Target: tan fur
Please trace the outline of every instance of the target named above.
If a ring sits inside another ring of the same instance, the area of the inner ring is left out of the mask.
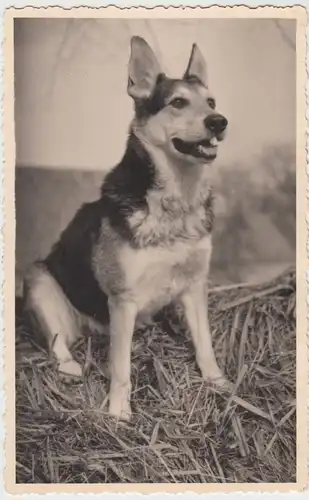
[[[103,220],[101,236],[93,254],[93,270],[100,285],[110,298],[111,324],[111,373],[110,412],[118,418],[127,418],[130,414],[130,358],[131,342],[136,319],[149,316],[171,301],[180,300],[183,304],[186,317],[197,353],[197,360],[204,378],[225,386],[226,381],[217,364],[213,350],[204,293],[211,253],[211,238],[207,231],[206,219],[209,215],[203,205],[210,194],[209,187],[211,169],[206,160],[179,153],[173,145],[173,138],[189,141],[199,141],[212,138],[212,134],[204,125],[205,116],[212,113],[211,96],[205,81],[207,75],[205,63],[198,48],[194,45],[187,72],[201,78],[205,85],[189,85],[185,82],[178,83],[169,102],[176,98],[186,98],[190,104],[181,110],[167,104],[158,114],[145,118],[135,118],[132,123],[132,130],[149,154],[156,169],[156,184],[146,197],[147,209],[135,212],[129,220],[134,236],[134,248],[120,239],[107,222]],[[129,93],[133,98],[146,97],[152,92],[160,68],[152,51],[142,39],[135,39],[133,43],[129,71]]]
[[[181,202],[181,198],[172,197],[168,198],[163,196],[157,191],[151,191],[147,197],[147,211],[136,211],[129,219],[130,225],[134,231],[134,241],[137,246],[141,248],[148,245],[160,243],[168,244],[174,242],[179,239],[195,239],[206,235],[205,226],[207,223],[207,214],[201,204],[194,208]]]
[[[208,319],[208,312],[207,295],[205,292],[205,281],[202,277],[200,280],[187,288],[181,299],[184,309],[185,315],[192,337],[196,352],[196,360],[204,379],[226,389],[231,389],[230,383],[226,380],[217,364],[212,345],[212,341]]]
[[[142,322],[167,304],[176,300],[182,303],[196,350],[197,360],[204,379],[213,381],[220,385],[227,384],[215,359],[209,327],[205,290],[211,253],[211,237],[208,231],[207,217],[211,217],[204,205],[210,194],[209,181],[211,169],[206,160],[179,153],[171,144],[174,137],[187,141],[198,141],[212,138],[205,126],[203,118],[212,112],[209,100],[211,96],[206,84],[206,67],[199,49],[194,45],[187,71],[203,80],[205,86],[198,84],[178,83],[170,99],[185,97],[191,104],[184,109],[177,109],[167,104],[161,111],[145,119],[133,119],[132,130],[149,154],[156,169],[156,183],[146,196],[146,209],[134,212],[128,221],[134,234],[132,244],[124,240],[111,226],[107,218],[102,218],[99,238],[93,248],[91,264],[92,270],[101,289],[107,294],[110,316],[110,371],[111,379],[109,412],[116,417],[125,419],[130,417],[130,355],[133,332],[137,322]],[[73,359],[69,350],[85,325],[94,329],[99,328],[96,322],[80,315],[72,306],[56,282],[43,266],[34,266],[26,281],[29,289],[28,300],[29,309],[34,311],[60,364],[60,369],[69,374],[81,374],[81,369]],[[134,99],[146,99],[152,92],[160,69],[153,52],[142,38],[134,37],[130,62],[128,92]]]
[[[101,237],[93,252],[93,269],[100,285],[110,298],[111,326],[111,342],[110,361],[113,390],[110,395],[111,413],[120,418],[126,418],[131,414],[128,400],[130,392],[130,363],[126,360],[130,357],[131,343],[135,321],[142,321],[172,301],[178,300],[183,303],[186,316],[198,354],[197,360],[204,378],[222,384],[227,384],[215,360],[208,323],[206,298],[204,292],[204,288],[207,277],[211,252],[211,238],[208,234],[201,237],[199,233],[185,231],[186,216],[180,219],[184,225],[182,227],[182,238],[176,238],[172,244],[167,230],[174,231],[173,218],[168,225],[149,223],[147,216],[139,222],[143,241],[149,239],[155,227],[160,245],[136,249],[123,242],[105,220],[102,225]],[[198,221],[200,217],[196,213],[192,220]],[[113,326],[115,320],[117,328]]]
[[[138,212],[130,220],[135,229],[135,238],[138,248],[133,248],[122,240],[111,227],[107,220],[103,220],[99,240],[93,251],[93,268],[97,281],[110,299],[111,323],[111,343],[110,360],[112,387],[110,397],[110,411],[118,417],[126,418],[131,414],[128,402],[130,391],[130,365],[122,363],[129,356],[135,320],[142,321],[172,301],[187,295],[189,290],[202,289],[207,276],[211,251],[211,238],[202,222],[206,214],[200,203],[195,209],[189,204],[181,204],[179,198],[176,204],[166,198],[165,190],[155,189],[148,194],[148,209],[146,213]],[[217,365],[208,361],[214,359],[213,351],[209,347],[211,340],[206,316],[202,325],[203,333],[199,325],[195,327],[194,332],[197,345],[199,337],[205,336],[208,340],[204,341],[206,352],[201,355],[204,376],[208,378],[223,377]],[[113,327],[113,314],[117,319],[117,328]],[[203,297],[199,297],[199,304],[205,303]],[[118,362],[120,351],[122,361]],[[193,316],[188,313],[188,321]],[[201,314],[200,308],[196,314]],[[118,324],[122,321],[121,328]]]
[[[208,103],[208,99],[213,98],[211,92],[207,89],[198,84],[190,86],[184,82],[180,82],[162,110],[158,113],[146,119],[146,121],[133,119],[133,130],[140,139],[145,141],[154,146],[159,147],[169,156],[174,159],[188,163],[197,164],[197,158],[185,157],[174,149],[171,144],[171,139],[174,137],[189,141],[195,141],[210,138],[211,134],[205,128],[204,123],[204,119],[207,115],[213,112]],[[177,98],[186,98],[191,104],[183,109],[177,109],[167,105]],[[201,162],[204,164],[205,160]]]
[[[205,160],[183,155],[176,150],[172,144],[172,139],[176,137],[188,141],[196,141],[210,139],[212,135],[205,127],[204,122],[205,117],[213,112],[208,102],[213,98],[209,90],[200,85],[190,85],[190,87],[185,83],[179,83],[175,91],[170,98],[167,104],[177,98],[186,98],[191,104],[184,109],[176,109],[168,105],[156,115],[152,116],[145,121],[134,119],[132,124],[132,128],[134,132],[143,144],[153,159],[163,179],[166,181],[172,177],[176,183],[180,184],[182,175],[184,176],[185,184],[185,189],[190,186],[196,189],[198,186],[198,181],[208,179],[211,172],[211,167],[206,168],[205,164]],[[223,140],[224,134],[223,132],[219,140]]]
[[[198,162],[189,166],[184,162],[176,158],[171,156],[159,146],[152,144],[147,137],[140,133],[139,138],[155,164],[157,169],[157,184],[162,189],[155,192],[151,192],[149,202],[152,203],[154,195],[159,196],[163,206],[167,211],[175,210],[177,206],[180,211],[189,211],[199,206],[203,200],[205,200],[209,191],[212,174],[211,168],[204,165]]]
[[[169,239],[157,246],[153,246],[136,249],[125,243],[124,244],[105,220],[102,233],[93,253],[93,269],[98,282],[107,295],[120,297],[124,300],[131,300],[136,304],[138,313],[153,313],[181,294],[185,290],[189,283],[194,282],[207,272],[211,249],[210,235],[203,238],[190,238],[176,241],[172,244]]]
[[[91,317],[83,315],[74,308],[56,281],[42,264],[34,264],[29,269],[24,279],[25,308],[29,313],[34,327],[38,326],[39,330],[43,333],[47,342],[49,348],[53,353],[59,365],[59,371],[65,374],[78,377],[82,376],[82,368],[73,358],[70,350],[73,345],[82,335],[85,330],[102,334],[108,333],[106,329]]]

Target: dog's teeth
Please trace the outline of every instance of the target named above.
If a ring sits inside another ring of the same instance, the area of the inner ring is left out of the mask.
[[[212,146],[216,146],[218,145],[218,141],[216,137],[214,137],[209,140],[209,141]]]
[[[200,153],[205,153],[207,152],[207,148],[203,147],[205,146],[199,145],[198,148],[197,148]]]

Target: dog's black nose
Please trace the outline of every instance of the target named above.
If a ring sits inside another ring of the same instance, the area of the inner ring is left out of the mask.
[[[223,115],[219,114],[211,114],[206,117],[204,121],[205,127],[211,131],[212,132],[216,134],[222,133],[226,128],[228,123],[228,121]]]

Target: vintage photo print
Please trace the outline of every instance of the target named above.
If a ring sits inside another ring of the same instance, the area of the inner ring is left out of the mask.
[[[307,454],[306,413],[307,396],[306,297],[306,12],[304,8],[244,7],[121,9],[116,7],[63,9],[8,9],[5,14],[5,96],[4,253],[6,442],[6,488],[10,493],[155,492],[301,491],[307,484],[306,458]]]

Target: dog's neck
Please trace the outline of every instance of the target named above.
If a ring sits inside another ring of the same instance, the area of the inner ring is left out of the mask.
[[[208,197],[211,190],[209,171],[204,165],[189,165],[179,160],[172,160],[161,148],[154,145],[147,141],[143,135],[138,129],[133,129],[129,139],[128,147],[134,148],[139,156],[144,158],[145,161],[150,162],[155,170],[156,182],[157,186],[162,189],[162,198],[168,201],[175,206],[179,205],[183,207],[196,207],[205,201]]]

